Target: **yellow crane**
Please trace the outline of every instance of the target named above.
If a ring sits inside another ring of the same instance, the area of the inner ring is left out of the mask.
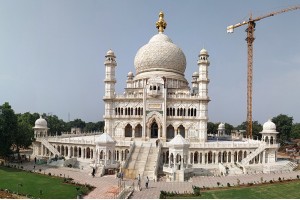
[[[251,139],[252,137],[252,93],[253,73],[253,43],[255,39],[254,37],[254,33],[256,24],[256,22],[262,19],[269,17],[286,12],[295,10],[300,9],[300,5],[289,7],[288,8],[273,12],[267,14],[259,17],[253,18],[251,13],[249,20],[248,21],[244,21],[240,23],[233,25],[228,26],[227,29],[227,33],[233,33],[234,29],[241,26],[245,25],[249,25],[245,31],[247,32],[247,39],[246,37],[248,53],[247,74],[247,134]]]

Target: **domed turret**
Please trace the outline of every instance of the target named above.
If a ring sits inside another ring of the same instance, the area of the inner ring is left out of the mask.
[[[35,121],[35,127],[33,128],[47,129],[48,128],[47,125],[47,121],[46,120],[42,118],[42,116],[40,116],[40,118]]]
[[[202,48],[199,54],[200,55],[208,55],[208,51],[207,50],[203,48],[203,50]]]
[[[218,127],[218,130],[223,130],[224,129],[225,131],[225,124],[224,123],[220,123]]]
[[[113,144],[117,143],[112,139],[112,137],[106,133],[101,134],[99,137],[97,137],[95,141],[96,145],[112,144],[113,142]]]
[[[110,56],[115,58],[116,57],[113,51],[110,49],[111,50],[107,51],[106,56]]]
[[[34,136],[35,138],[42,137],[47,137],[48,135],[48,130],[49,128],[47,126],[47,121],[45,119],[44,120],[40,114],[40,118],[35,121],[35,126],[33,127],[34,131]]]
[[[269,119],[268,121],[263,124],[263,131],[260,133],[279,133],[277,132],[276,131],[276,125]]]

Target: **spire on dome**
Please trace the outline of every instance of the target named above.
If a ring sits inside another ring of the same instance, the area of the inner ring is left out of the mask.
[[[164,19],[164,13],[161,11],[159,14],[159,19],[156,23],[156,28],[157,28],[159,33],[163,33],[164,31],[164,29],[166,29],[167,24]]]

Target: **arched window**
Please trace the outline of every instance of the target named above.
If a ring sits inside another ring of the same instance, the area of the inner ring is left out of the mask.
[[[125,108],[125,115],[127,115],[127,108]]]
[[[186,109],[184,107],[183,112],[183,116],[186,116]]]
[[[158,91],[160,90],[160,86],[157,87]]]
[[[150,85],[150,90],[152,90],[152,85]]]
[[[179,133],[179,135],[180,133],[182,137],[185,138],[185,127],[184,129],[183,125],[181,125],[178,127]]]
[[[175,135],[174,132],[175,134],[174,127],[171,125],[170,124],[167,128],[167,136],[166,134],[167,140],[170,140],[174,138]]]
[[[194,154],[194,163],[197,164],[198,162],[198,160],[199,154],[197,150]]]
[[[142,137],[142,127],[139,123],[135,128],[135,137]]]
[[[121,108],[121,115],[123,115],[123,108]]]
[[[181,109],[177,108],[177,116],[180,116],[180,110]]]
[[[125,137],[132,137],[132,126],[129,124],[127,124],[125,128]]]
[[[169,108],[166,109],[167,115],[168,117],[169,115]]]
[[[133,108],[131,108],[131,115],[133,115]]]
[[[102,149],[99,156],[99,159],[104,159],[103,153]]]
[[[196,116],[196,109],[194,109],[194,115],[192,116]]]
[[[153,90],[156,90],[156,86],[153,86]]]
[[[190,116],[190,108],[188,108],[188,116]]]
[[[138,115],[137,111],[138,111],[136,107],[135,109],[135,115]]]
[[[115,115],[117,115],[117,108],[115,108]]]
[[[175,108],[173,108],[173,116],[175,116]]]
[[[180,116],[183,116],[183,108],[180,108]]]

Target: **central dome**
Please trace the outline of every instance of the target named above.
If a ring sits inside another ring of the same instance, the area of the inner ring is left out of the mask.
[[[174,44],[170,38],[166,35],[161,32],[153,36],[147,44],[140,48],[135,57],[134,63],[136,70],[136,74],[139,74],[143,72],[155,71],[174,72],[183,75],[185,71],[186,67],[186,59],[184,54],[180,48]]]

